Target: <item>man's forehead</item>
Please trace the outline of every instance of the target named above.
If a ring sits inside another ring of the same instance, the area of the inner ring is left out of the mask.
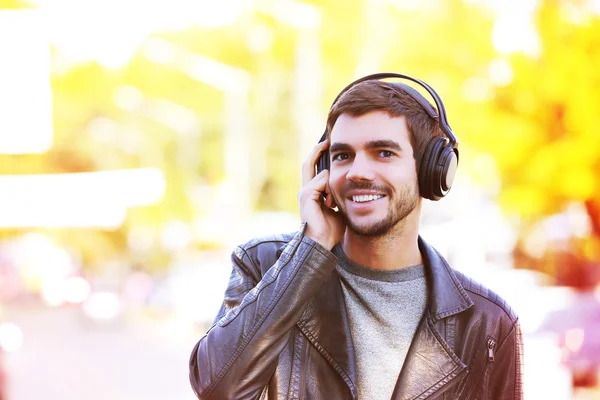
[[[379,111],[374,111],[363,115],[354,117],[348,114],[343,114],[338,118],[331,131],[330,140],[331,144],[338,142],[348,143],[355,142],[365,142],[375,140],[391,140],[403,143],[409,141],[409,133],[404,116],[390,116],[387,112]]]

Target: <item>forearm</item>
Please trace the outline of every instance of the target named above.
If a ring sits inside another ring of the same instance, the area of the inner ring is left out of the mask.
[[[292,240],[279,259],[268,271],[254,288],[245,294],[240,303],[226,312],[199,342],[194,349],[190,362],[190,380],[198,398],[252,398],[257,396],[273,374],[278,357],[287,341],[288,334],[300,318],[309,299],[330,275],[337,261],[332,254],[309,238],[299,234]]]

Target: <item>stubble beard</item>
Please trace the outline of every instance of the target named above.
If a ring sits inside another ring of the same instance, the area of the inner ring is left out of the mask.
[[[375,222],[363,225],[359,225],[348,216],[347,210],[343,201],[338,201],[338,196],[334,195],[334,199],[348,228],[356,235],[367,238],[372,238],[381,237],[387,235],[396,227],[403,223],[408,215],[417,207],[419,198],[418,189],[418,185],[412,186],[404,186],[397,193],[393,200],[390,195],[392,192],[388,187],[382,188],[378,188],[379,191],[384,193],[390,202],[387,214],[381,219]],[[363,189],[370,189],[373,187],[360,187]]]

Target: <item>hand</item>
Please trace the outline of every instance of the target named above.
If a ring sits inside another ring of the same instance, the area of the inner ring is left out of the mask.
[[[302,169],[302,181],[303,187],[298,193],[298,199],[300,207],[300,214],[303,222],[307,223],[305,235],[319,243],[329,250],[342,239],[345,229],[345,224],[341,215],[332,210],[336,206],[328,184],[329,174],[329,170],[324,170],[315,176],[315,166],[320,155],[324,151],[328,148],[329,144],[328,140],[317,144],[313,149],[303,164]],[[325,201],[322,200],[323,193],[325,193]]]

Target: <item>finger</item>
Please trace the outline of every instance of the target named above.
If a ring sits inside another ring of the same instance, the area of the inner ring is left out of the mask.
[[[302,186],[306,185],[311,180],[315,177],[315,170],[316,164],[322,152],[326,150],[329,146],[329,140],[324,140],[326,141],[320,142],[314,146],[309,155],[303,164],[302,171]]]
[[[329,194],[327,197],[327,199],[329,199],[328,205],[327,206],[332,209],[335,208],[337,208],[337,205],[334,198],[332,194]]]
[[[319,198],[326,189],[327,184],[329,176],[329,170],[323,170],[318,174],[307,184],[303,186],[302,192],[314,199]]]
[[[335,200],[330,188],[329,183],[326,184],[325,193],[325,205],[329,208],[335,208],[336,206]]]
[[[303,165],[302,175],[302,182],[305,186],[309,181],[315,177],[315,170],[316,164],[322,152],[328,148],[329,144],[328,140],[319,143],[314,146],[309,155],[305,161]]]
[[[325,196],[325,206],[329,208],[332,208],[332,202],[333,202],[331,193],[327,193]]]

